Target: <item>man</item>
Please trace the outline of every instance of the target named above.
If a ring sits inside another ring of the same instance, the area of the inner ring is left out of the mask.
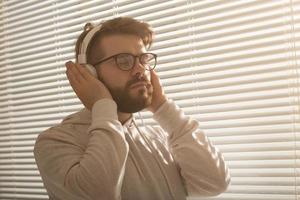
[[[152,42],[152,32],[148,24],[128,17],[119,17],[103,23],[91,40],[87,52],[87,62],[95,67],[97,79],[82,65],[70,61],[66,63],[66,74],[73,89],[85,107],[78,112],[66,117],[62,123],[43,132],[37,139],[34,150],[36,162],[50,199],[64,200],[184,200],[188,196],[210,196],[219,194],[226,189],[230,181],[230,177],[222,156],[212,144],[201,130],[197,121],[185,115],[182,111],[172,100],[167,98],[160,83],[159,78],[153,69],[156,65],[156,55],[148,51]],[[138,127],[132,114],[145,108],[153,113],[153,117],[161,127]],[[89,23],[78,40],[76,46],[76,58],[80,58],[80,44],[88,33],[97,30]]]

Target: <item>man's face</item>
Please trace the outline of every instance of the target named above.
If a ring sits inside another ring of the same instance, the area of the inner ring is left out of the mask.
[[[97,67],[97,71],[99,79],[106,85],[118,107],[118,111],[126,113],[134,113],[139,111],[147,107],[151,104],[152,98],[153,88],[150,81],[150,72],[146,70],[142,64],[136,59],[135,65],[132,69],[128,71],[124,71],[118,68],[113,58],[104,62]],[[104,57],[98,59],[98,61],[116,54],[121,53],[130,53],[134,55],[139,55],[146,52],[145,46],[144,46],[142,41],[139,37],[132,35],[121,35],[117,35],[105,36],[98,45],[97,48],[102,48],[102,52],[104,52]],[[97,54],[94,53],[95,58],[97,58]],[[144,83],[146,84],[139,84]]]

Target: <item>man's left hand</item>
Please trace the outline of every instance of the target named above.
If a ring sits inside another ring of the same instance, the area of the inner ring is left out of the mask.
[[[153,113],[167,100],[167,98],[164,93],[163,89],[161,85],[160,80],[157,74],[154,70],[152,70],[150,71],[151,75],[151,83],[153,87],[152,102],[149,107],[146,108]]]

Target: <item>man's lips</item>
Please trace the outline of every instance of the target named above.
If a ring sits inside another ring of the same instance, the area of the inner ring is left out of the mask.
[[[144,86],[147,88],[150,87],[148,86],[150,85],[145,82],[139,82],[134,84],[130,87],[133,88]]]

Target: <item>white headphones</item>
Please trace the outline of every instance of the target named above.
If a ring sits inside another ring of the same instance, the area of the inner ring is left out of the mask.
[[[93,37],[101,28],[102,24],[99,25],[94,27],[85,35],[85,36],[83,40],[81,45],[80,46],[78,55],[77,60],[77,61],[79,64],[83,64],[89,71],[94,77],[98,78],[98,76],[96,70],[92,65],[87,63],[87,58],[86,51],[87,53],[87,48],[90,42],[93,38]]]

